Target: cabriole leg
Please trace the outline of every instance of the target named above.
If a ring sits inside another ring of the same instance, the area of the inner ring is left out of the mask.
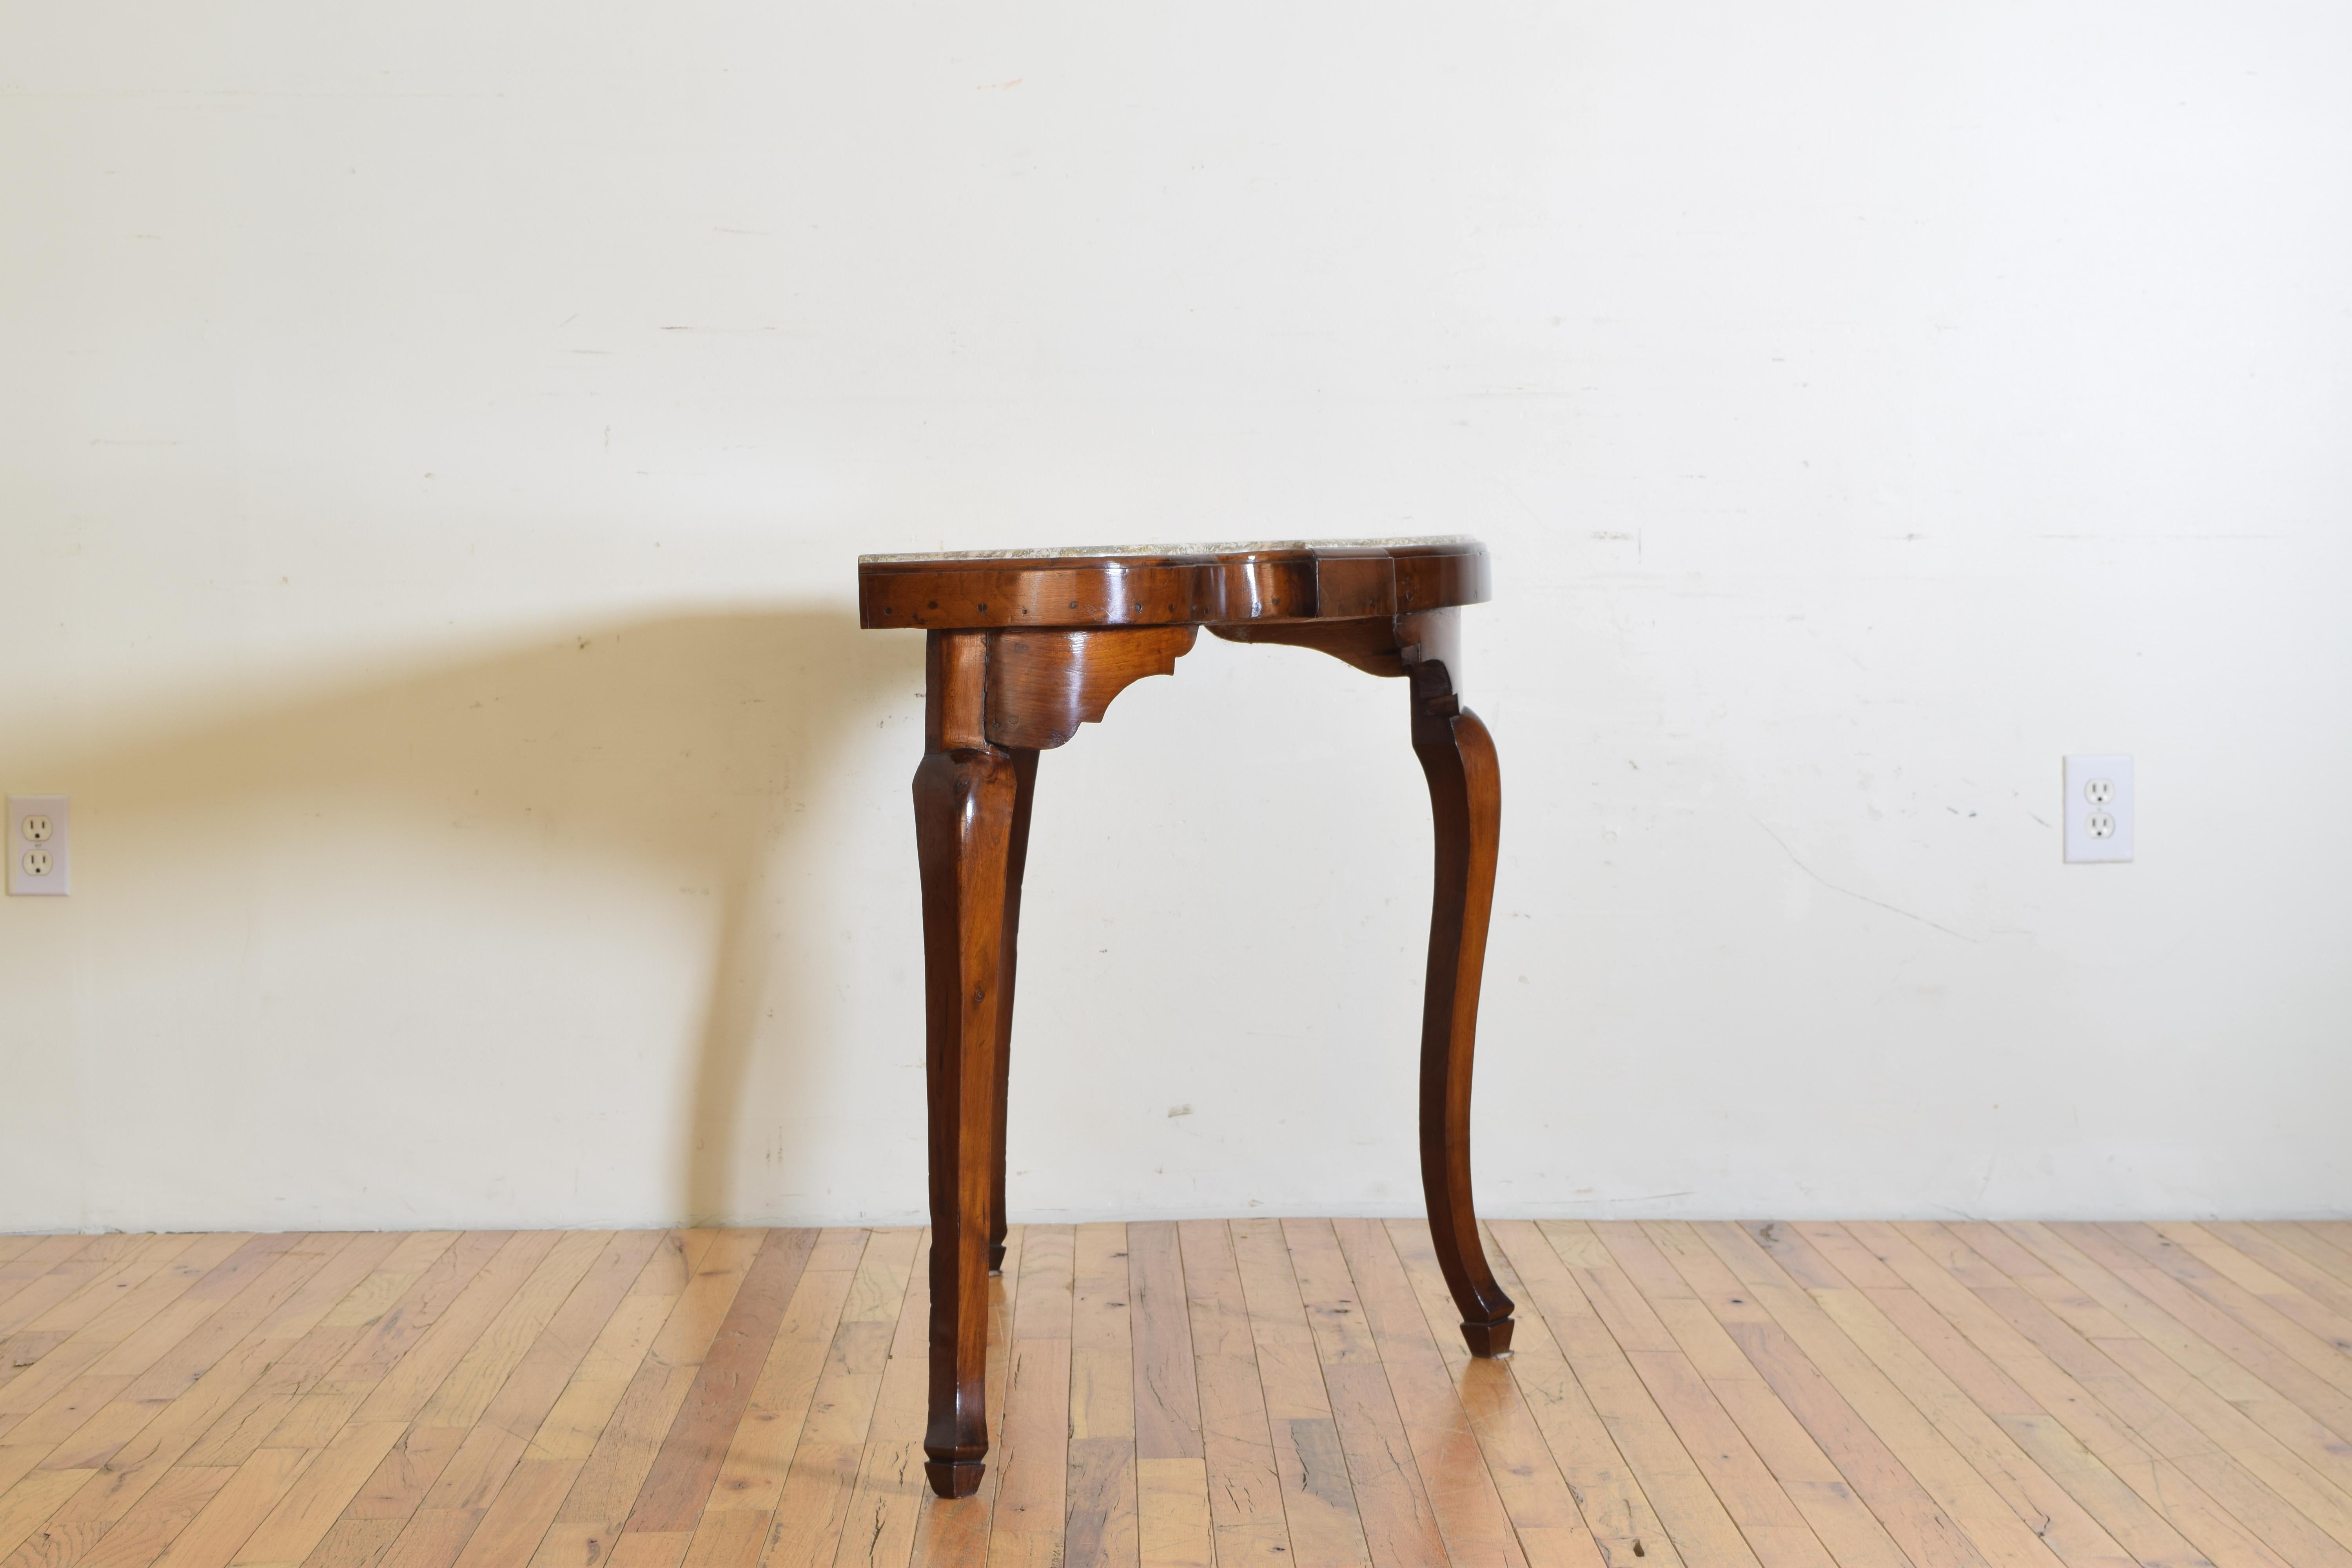
[[[1470,1112],[1475,1024],[1498,849],[1500,775],[1493,742],[1481,721],[1460,704],[1457,688],[1459,660],[1452,611],[1410,618],[1419,637],[1404,650],[1412,698],[1412,742],[1431,789],[1435,840],[1434,893],[1425,990],[1420,1100],[1420,1137],[1423,1185],[1434,1249],[1459,1311],[1465,1342],[1477,1356],[1501,1355],[1510,1349],[1514,1303],[1497,1286],[1480,1244],[1471,1190]]]
[[[1021,900],[1038,752],[1029,748],[1010,748],[1016,787],[1010,827],[1002,927],[993,1110],[992,1165],[990,1186],[989,1269],[992,1276],[1002,1272],[1008,1230],[1005,1174],[1007,1155],[1006,1127],[1009,1100],[1010,1044],[1014,999]]]
[[[1003,921],[1019,771],[1013,757],[977,736],[979,680],[985,647],[967,634],[933,634],[930,651],[929,745],[913,785],[921,887],[926,971],[929,1196],[931,1220],[929,1423],[925,1438],[927,1480],[942,1498],[970,1497],[980,1482],[988,1437],[985,1405],[992,1177],[995,1169]]]

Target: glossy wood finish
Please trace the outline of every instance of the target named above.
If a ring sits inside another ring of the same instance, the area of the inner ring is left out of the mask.
[[[1476,1018],[1499,846],[1500,780],[1496,751],[1484,723],[1460,701],[1457,682],[1461,662],[1457,612],[1449,609],[1400,619],[1399,639],[1410,689],[1412,743],[1431,792],[1434,833],[1433,899],[1424,995],[1419,1115],[1423,1189],[1436,1254],[1463,1318],[1461,1328],[1469,1350],[1479,1355],[1501,1355],[1511,1348],[1513,1302],[1496,1282],[1479,1243],[1471,1190],[1470,1112]]]
[[[1319,622],[1290,623],[1242,623],[1212,626],[1209,629],[1221,639],[1243,643],[1264,643],[1314,647],[1370,674],[1386,678],[1401,677],[1405,673],[1396,624],[1392,616]]]
[[[867,628],[940,629],[1206,624],[1388,616],[1484,602],[1489,595],[1487,555],[1477,541],[1409,545],[1261,548],[1220,552],[1011,558],[865,558],[859,568],[861,624]]]
[[[1015,747],[1009,751],[1014,769],[1014,796],[1009,831],[1004,898],[1000,939],[999,1014],[996,1037],[992,1147],[993,1156],[989,1198],[989,1271],[1000,1275],[1004,1262],[1008,1229],[1005,1189],[1006,1129],[1009,1105],[1010,1048],[1015,988],[1020,909],[1038,758],[1036,749]]]
[[[1111,700],[1137,679],[1174,673],[1175,660],[1192,647],[1196,630],[1191,626],[1001,632],[989,638],[986,735],[993,744],[1034,750],[1056,748],[1075,737],[1081,723],[1101,721]]]
[[[929,1194],[936,1240],[931,1259],[930,1419],[926,1436],[927,1476],[940,1497],[968,1497],[977,1489],[987,1442],[984,1390],[992,1193],[1000,1178],[998,1104],[1004,1065],[1001,1028],[1010,1018],[1003,929],[1013,899],[1008,872],[1020,773],[1012,755],[981,740],[987,644],[982,634],[932,634],[928,651],[927,752],[913,784],[925,938]]]
[[[1039,752],[1064,745],[1136,680],[1172,672],[1202,626],[1227,640],[1312,646],[1375,676],[1406,678],[1412,742],[1429,782],[1436,849],[1423,1036],[1420,1150],[1434,1258],[1456,1304],[1465,1344],[1481,1357],[1509,1352],[1514,1303],[1497,1284],[1478,1237],[1470,1182],[1470,1112],[1476,1012],[1499,834],[1499,773],[1491,738],[1460,700],[1459,606],[1486,597],[1486,553],[1473,540],[1404,544],[1256,547],[1216,552],[866,560],[860,564],[866,625],[927,627],[926,752],[914,784],[926,949],[932,1249],[930,1415],[925,1473],[940,1497],[971,1497],[982,1485],[989,1440],[985,1394],[986,1278],[1005,1260],[1004,1145],[1022,882]]]
[[[997,1458],[971,1498],[939,1500],[921,1476],[929,1275],[919,1230],[0,1237],[0,1565],[17,1568],[975,1568],[992,1563],[1135,1568],[2122,1568],[2126,1564],[2342,1568],[2351,1556],[2352,1226],[1507,1222],[1492,1226],[1496,1272],[1520,1300],[1517,1354],[1504,1362],[1467,1354],[1428,1231],[1420,1222],[1295,1219],[1013,1227],[988,1312]]]
[[[1477,1239],[1470,1178],[1470,1110],[1476,1016],[1499,841],[1500,779],[1494,744],[1482,721],[1459,701],[1461,658],[1458,612],[1451,608],[1379,620],[1212,627],[1229,640],[1312,646],[1372,675],[1409,677],[1412,742],[1431,791],[1434,833],[1433,900],[1425,986],[1420,1096],[1420,1140],[1424,1194],[1438,1259],[1463,1315],[1462,1332],[1473,1353],[1496,1356],[1510,1350],[1513,1301],[1496,1284]]]

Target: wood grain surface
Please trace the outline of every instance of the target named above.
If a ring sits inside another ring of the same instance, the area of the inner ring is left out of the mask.
[[[1095,556],[902,558],[860,561],[860,623],[866,628],[941,629],[1160,626],[1276,622],[1393,616],[1485,602],[1491,589],[1485,546],[1467,539],[1442,543],[1384,547],[1272,546],[1210,553]]]

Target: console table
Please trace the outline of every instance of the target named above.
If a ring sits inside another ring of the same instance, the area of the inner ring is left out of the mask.
[[[926,751],[913,784],[925,943],[931,1256],[927,1479],[940,1498],[969,1497],[980,1483],[988,1443],[983,1398],[990,1273],[1002,1265],[1006,1231],[1004,1136],[1018,918],[1037,753],[1066,743],[1136,679],[1171,672],[1202,626],[1228,640],[1319,648],[1370,674],[1407,679],[1412,745],[1427,777],[1434,816],[1435,883],[1422,1032],[1420,1142],[1423,1181],[1434,1247],[1474,1354],[1507,1354],[1514,1304],[1496,1285],[1478,1238],[1470,1188],[1469,1121],[1475,1026],[1497,852],[1500,777],[1487,730],[1460,700],[1459,607],[1489,598],[1487,554],[1475,539],[1438,537],[1108,547],[860,557],[861,626],[926,632]]]

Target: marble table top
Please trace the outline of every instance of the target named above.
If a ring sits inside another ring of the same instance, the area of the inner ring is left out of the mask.
[[[1302,550],[1439,547],[1476,543],[1470,535],[1449,535],[1274,540],[1181,543],[1138,543],[1037,548],[860,554],[860,564],[940,561],[1021,560],[1136,556],[1192,556],[1255,554]]]

